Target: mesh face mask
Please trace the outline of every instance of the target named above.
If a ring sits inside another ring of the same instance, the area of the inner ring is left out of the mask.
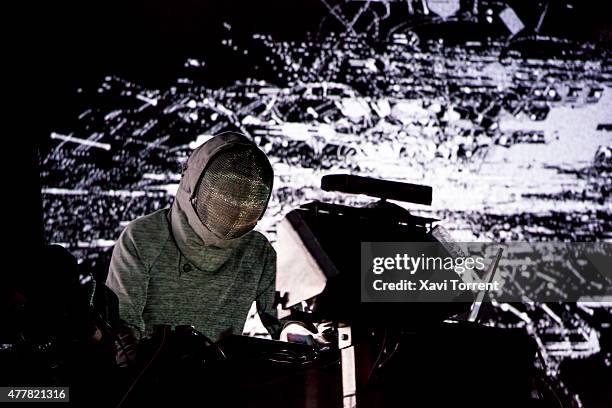
[[[254,147],[244,146],[238,146],[223,150],[211,158],[201,177],[192,199],[192,204],[198,216],[203,224],[218,237],[224,239],[232,239],[243,235],[253,228],[262,215],[267,205],[272,187],[273,177],[271,167],[264,154]]]

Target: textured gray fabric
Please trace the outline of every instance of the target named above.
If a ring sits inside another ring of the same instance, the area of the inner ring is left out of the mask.
[[[191,194],[206,163],[220,148],[229,143],[250,143],[247,138],[234,134],[223,134],[210,140],[195,150],[187,163],[174,203],[170,209],[164,209],[132,221],[121,234],[113,251],[107,284],[119,297],[120,317],[149,334],[155,324],[190,324],[214,340],[227,333],[241,334],[251,303],[256,300],[258,311],[263,322],[274,337],[278,335],[278,326],[273,307],[276,267],[276,254],[269,242],[261,233],[253,231],[233,240],[221,240],[213,234],[201,223],[189,201]]]

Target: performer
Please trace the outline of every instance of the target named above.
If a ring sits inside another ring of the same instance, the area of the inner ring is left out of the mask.
[[[262,321],[273,337],[278,338],[279,325],[273,305],[275,291],[276,253],[265,236],[253,230],[267,208],[273,185],[273,170],[267,157],[251,140],[237,133],[225,132],[212,138],[196,149],[188,160],[174,202],[170,208],[162,209],[130,222],[120,236],[113,251],[107,284],[118,296],[120,316],[126,322],[135,326],[144,334],[149,334],[155,324],[192,325],[214,341],[227,334],[241,334],[249,310],[254,300]]]

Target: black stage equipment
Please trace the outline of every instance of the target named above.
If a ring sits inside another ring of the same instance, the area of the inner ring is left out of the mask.
[[[430,205],[432,200],[432,187],[347,175],[329,175],[322,178],[321,185],[323,190],[365,195],[380,199],[362,207],[356,207],[315,201],[303,205],[287,214],[278,229],[277,297],[285,318],[330,324],[336,331],[341,358],[343,406],[356,407],[437,406],[449,399],[459,406],[520,406],[530,402],[530,380],[534,377],[533,364],[536,348],[531,339],[519,330],[504,330],[485,327],[466,319],[475,299],[471,293],[462,293],[462,302],[433,303],[361,303],[360,242],[440,242],[447,256],[461,256],[461,251],[437,219],[413,215],[403,207],[387,200],[396,200],[415,204]],[[458,279],[451,270],[448,277]]]

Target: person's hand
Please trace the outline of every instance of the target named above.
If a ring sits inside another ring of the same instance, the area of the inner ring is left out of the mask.
[[[313,325],[307,325],[301,322],[290,322],[284,326],[280,334],[279,340],[289,342],[305,344],[313,346],[316,345],[322,346],[329,345],[330,341],[322,334],[328,327],[322,324],[317,327]]]
[[[116,364],[120,367],[129,367],[136,359],[136,352],[138,341],[133,331],[128,326],[119,326],[115,333],[115,338],[113,344],[115,355]]]

